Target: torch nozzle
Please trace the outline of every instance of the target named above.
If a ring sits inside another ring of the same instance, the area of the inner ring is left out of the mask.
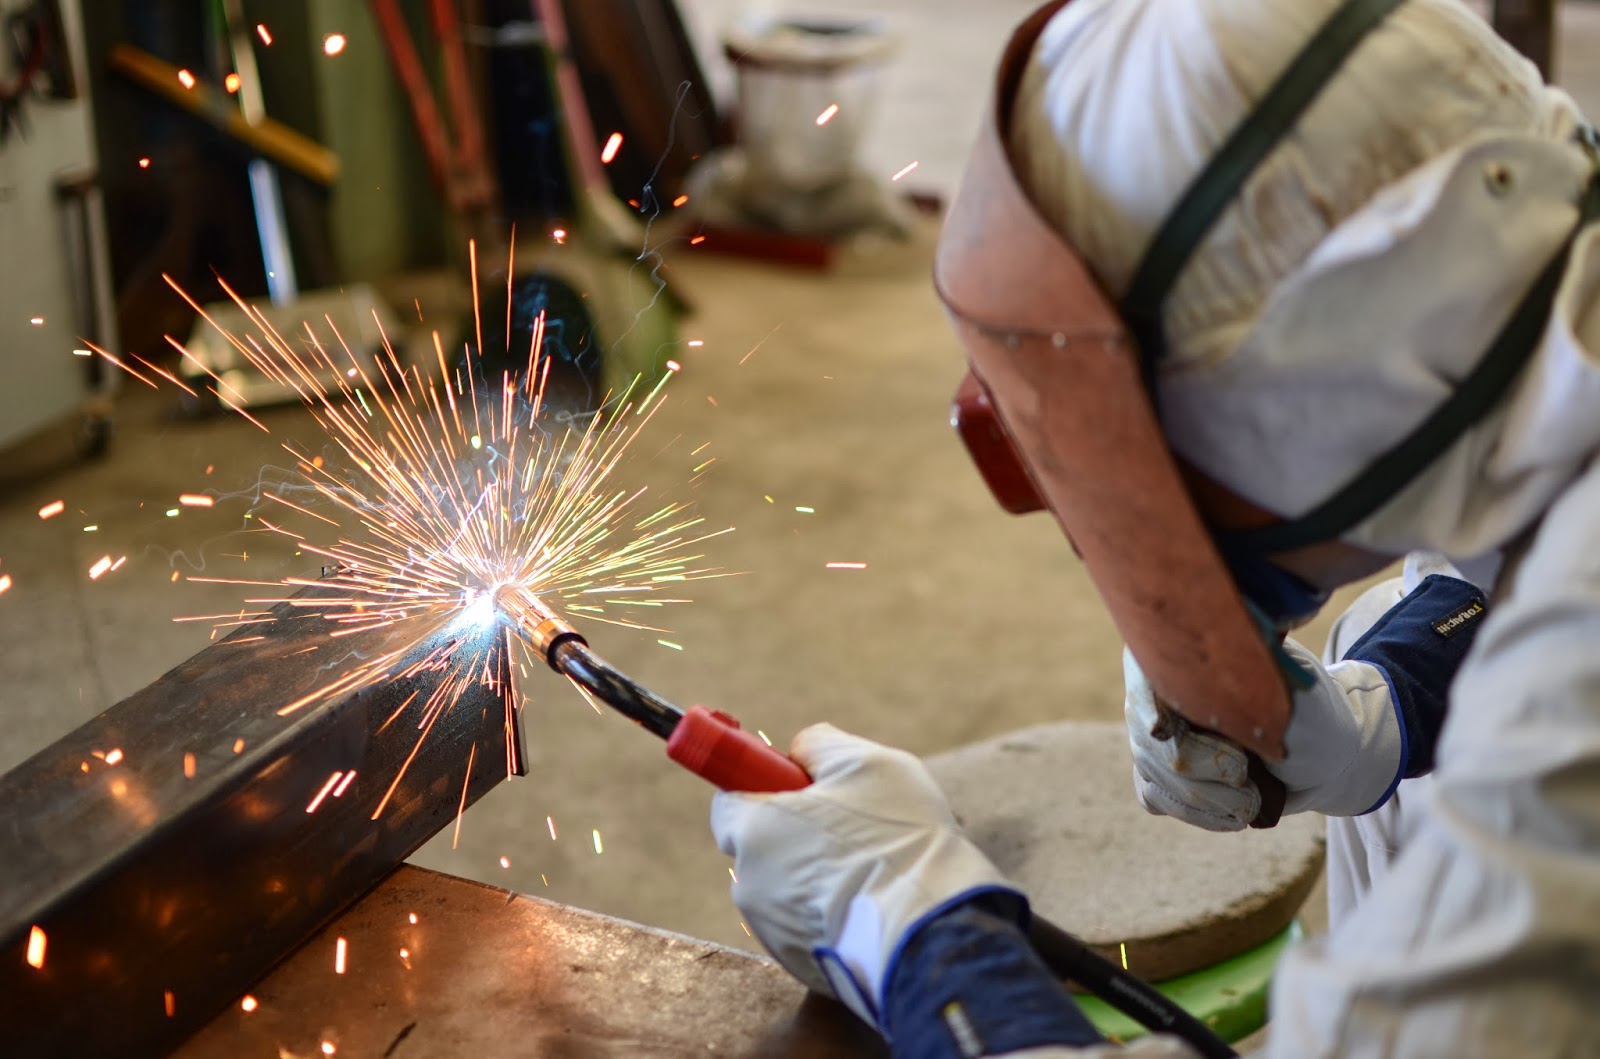
[[[495,590],[494,601],[495,608],[539,656],[555,668],[555,662],[552,653],[558,644],[569,641],[587,643],[571,624],[553,611],[539,596],[522,586],[505,585]]]

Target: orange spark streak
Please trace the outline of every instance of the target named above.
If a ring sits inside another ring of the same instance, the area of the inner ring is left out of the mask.
[[[256,31],[264,46],[270,46],[273,42],[273,38],[267,27],[263,24],[258,23],[256,26]]]
[[[107,765],[114,766],[123,760],[123,752],[118,748],[114,748],[106,754],[104,760]]]
[[[607,140],[600,155],[601,164],[608,164],[613,161],[623,141],[623,136],[621,132],[612,132]]]
[[[462,819],[464,815],[465,806],[476,749],[476,742],[470,746],[468,761],[463,782],[462,793],[457,815],[452,842],[452,849],[456,849],[458,844]]]
[[[336,938],[336,946],[334,968],[337,974],[344,974],[346,970],[348,942],[346,938],[341,936]]]
[[[91,566],[88,572],[89,576],[92,580],[96,580],[111,568],[113,561],[109,555],[104,555]]]
[[[817,117],[815,120],[816,125],[820,127],[826,124],[838,113],[840,107],[836,104],[829,104]]]
[[[919,162],[914,160],[898,171],[891,177],[891,181],[898,181],[910,173],[918,167]]]
[[[181,506],[208,508],[213,507],[215,502],[214,498],[208,495],[198,494],[180,494],[179,501]]]
[[[244,748],[247,742],[242,738],[237,738],[234,743],[232,749],[234,754],[239,754]]]
[[[8,574],[0,575],[0,594],[3,594],[12,587],[12,577]]]
[[[175,1016],[175,998],[174,993],[170,990],[164,990],[164,1006],[166,1016],[170,1018]]]
[[[866,568],[867,564],[863,562],[829,562],[824,565],[828,569],[844,569],[857,570]]]
[[[193,74],[187,69],[180,69],[177,75],[177,79],[185,90],[193,89],[196,84],[196,80]]]
[[[186,779],[192,779],[195,777],[197,768],[196,756],[191,752],[186,752],[183,756],[183,771]]]
[[[357,775],[357,770],[350,770],[334,789],[332,796],[339,799]]]
[[[343,775],[342,770],[333,773],[305,809],[306,814],[313,814]]]
[[[63,500],[58,499],[47,504],[39,509],[38,516],[41,520],[47,520],[63,512],[65,507]]]
[[[42,969],[46,960],[47,937],[45,931],[35,924],[30,931],[26,955],[26,962],[36,969]]]

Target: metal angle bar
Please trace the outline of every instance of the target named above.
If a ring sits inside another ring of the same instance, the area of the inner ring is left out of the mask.
[[[359,690],[336,693],[280,717],[279,710],[338,679],[354,662],[405,648],[407,633],[391,627],[329,639],[336,626],[312,607],[276,606],[274,621],[242,627],[0,778],[0,1025],[6,1026],[6,1055],[163,1055],[252,986],[265,972],[356,899],[520,764],[520,734],[507,724],[511,677],[501,630],[448,629],[405,655],[406,674]],[[480,660],[460,696],[433,715],[425,705],[448,677],[440,660],[455,650]]]

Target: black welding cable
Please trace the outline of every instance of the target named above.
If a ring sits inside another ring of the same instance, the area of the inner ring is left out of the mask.
[[[1029,942],[1044,963],[1060,979],[1073,981],[1153,1032],[1170,1034],[1186,1040],[1206,1059],[1222,1059],[1238,1054],[1199,1020],[1136,976],[1100,956],[1081,941],[1042,917],[1034,917],[1029,928]],[[670,735],[683,713],[677,707],[621,673],[597,655],[577,636],[558,638],[547,655],[550,665],[608,704],[664,739]]]
[[[663,739],[671,735],[682,716],[682,710],[621,673],[590,649],[582,639],[574,636],[560,639],[549,649],[548,662],[556,671],[565,675],[606,703]]]
[[[1041,917],[1034,916],[1027,933],[1032,947],[1049,969],[1059,977],[1076,983],[1154,1033],[1174,1035],[1189,1043],[1206,1059],[1220,1059],[1237,1056],[1237,1052],[1203,1023],[1143,980],[1096,953],[1082,941]]]

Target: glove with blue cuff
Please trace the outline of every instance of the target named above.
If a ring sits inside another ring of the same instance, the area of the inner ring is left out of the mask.
[[[865,1020],[882,1029],[884,990],[900,944],[918,926],[940,912],[982,894],[1003,895],[1017,923],[1026,922],[1027,901],[961,831],[941,791],[918,758],[823,725],[810,726],[795,737],[790,754],[814,778],[811,787],[777,794],[718,793],[712,804],[711,824],[720,849],[735,858],[732,897],[755,936],[784,967],[814,990],[837,997]]]
[[[1486,604],[1479,588],[1458,578],[1433,574],[1385,611],[1336,663],[1325,666],[1302,645],[1287,639],[1283,647],[1314,679],[1311,688],[1295,691],[1284,760],[1266,765],[1288,788],[1285,813],[1315,811],[1337,816],[1362,815],[1384,804],[1402,779],[1432,771],[1434,747],[1446,718],[1450,683],[1468,651]],[[1136,794],[1147,811],[1217,831],[1241,830],[1257,815],[1261,801],[1244,751],[1220,736],[1188,729],[1162,739],[1158,698],[1131,655],[1125,652],[1126,716],[1133,750]],[[1387,582],[1373,592],[1395,593]]]

